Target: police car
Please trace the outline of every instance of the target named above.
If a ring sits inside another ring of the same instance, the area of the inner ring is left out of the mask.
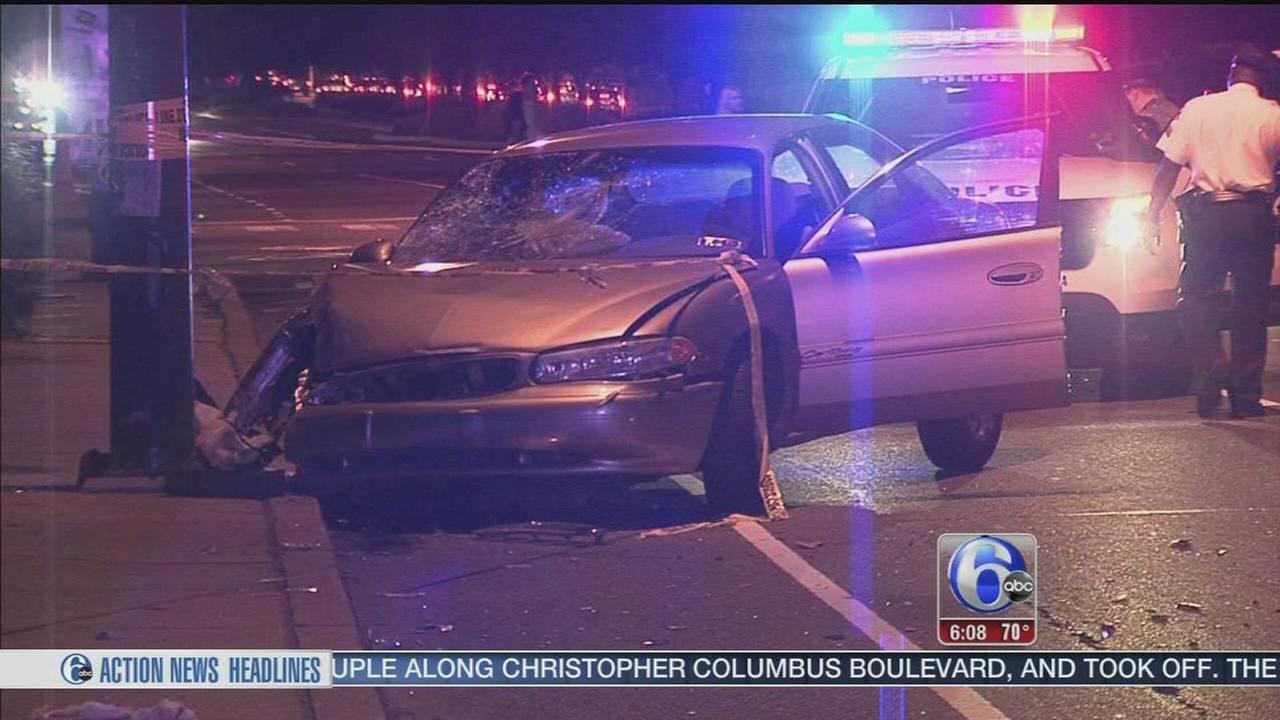
[[[1081,27],[845,32],[844,53],[826,63],[805,104],[806,112],[843,114],[877,129],[908,148],[954,130],[1035,112],[1056,113],[1051,141],[1057,150],[1059,210],[1063,233],[1064,303],[1069,367],[1103,369],[1107,388],[1122,392],[1130,382],[1161,378],[1183,388],[1190,377],[1175,310],[1180,259],[1175,210],[1170,202],[1161,219],[1159,241],[1142,238],[1140,218],[1161,153],[1139,135],[1106,57],[1080,44],[1085,34]],[[996,204],[1013,218],[1029,212],[1044,189],[1016,151],[987,147],[987,162],[976,162],[958,146],[950,156],[938,158],[929,168],[959,196]],[[1280,261],[1273,273],[1273,290],[1280,290]],[[1190,174],[1184,171],[1175,193],[1187,187]]]

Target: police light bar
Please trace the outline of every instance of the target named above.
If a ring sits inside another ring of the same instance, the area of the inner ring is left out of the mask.
[[[844,47],[899,47],[1027,43],[1068,42],[1082,40],[1084,36],[1083,26],[1065,26],[1052,28],[1002,28],[943,30],[917,30],[874,32],[848,32],[843,35]]]

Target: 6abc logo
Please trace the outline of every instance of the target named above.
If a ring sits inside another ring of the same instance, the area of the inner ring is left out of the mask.
[[[70,684],[79,685],[91,680],[93,676],[92,663],[86,655],[79,653],[73,653],[64,657],[60,666],[60,670],[63,680]]]
[[[947,534],[939,537],[939,560],[946,562],[946,580],[951,596],[968,612],[988,615],[1005,612],[1016,604],[1026,604],[1033,598],[1036,588],[1035,573],[1036,541],[1030,534],[980,535]]]

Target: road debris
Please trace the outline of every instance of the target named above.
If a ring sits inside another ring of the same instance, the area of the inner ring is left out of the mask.
[[[1160,614],[1156,613],[1149,616],[1149,620],[1154,623],[1159,624],[1168,624],[1171,619],[1168,615]]]
[[[823,546],[825,543],[821,541],[808,542],[798,541],[795,544],[802,549],[809,550],[816,549]]]
[[[1196,613],[1201,613],[1203,608],[1200,604],[1191,602],[1181,601],[1177,603],[1176,608],[1182,611]]]
[[[1111,598],[1110,602],[1113,604],[1124,604],[1128,603],[1129,599],[1128,594],[1121,594]]]
[[[247,438],[238,433],[217,408],[197,401],[194,405],[194,413],[197,431],[195,443],[201,458],[212,468],[220,470],[231,470],[265,465],[270,459],[263,460],[273,439],[263,436]]]
[[[757,523],[762,521],[762,518],[738,514],[731,514],[719,521],[707,521],[654,529],[643,532],[638,536],[642,539],[653,537],[664,537],[682,534],[699,530],[731,526],[745,522]]]
[[[429,593],[425,591],[395,592],[384,591],[378,593],[378,596],[388,598],[411,598],[427,596]]]
[[[560,542],[581,546],[594,545],[603,545],[605,541],[605,531],[589,525],[555,522],[531,521],[521,524],[491,527],[474,531],[473,536],[478,539],[505,542],[528,542],[537,543]]]
[[[1076,630],[1071,633],[1078,641],[1085,645],[1095,649],[1105,649],[1103,642],[1109,636],[1105,634],[1107,625],[1102,627],[1102,637],[1096,636],[1089,632],[1082,630]]]
[[[1179,538],[1170,543],[1171,548],[1177,551],[1190,551],[1192,548],[1192,541],[1188,538]]]
[[[1228,552],[1228,548],[1224,547],[1219,547],[1216,551],[1217,556],[1225,556]]]
[[[196,713],[178,702],[165,700],[152,707],[139,709],[132,709],[96,702],[90,702],[55,710],[44,708],[33,713],[32,720],[197,720]]]
[[[1104,640],[1108,639],[1116,634],[1117,630],[1116,626],[1109,624],[1102,624],[1100,627],[1101,638]]]

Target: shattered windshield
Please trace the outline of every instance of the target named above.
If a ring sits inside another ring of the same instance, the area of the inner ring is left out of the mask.
[[[398,244],[393,255],[394,264],[401,267],[430,262],[508,261],[553,259],[714,256],[732,247],[752,253],[759,246],[758,171],[760,157],[753,151],[733,148],[679,147],[675,148],[635,148],[553,153],[499,158],[477,165],[429,205]]]

